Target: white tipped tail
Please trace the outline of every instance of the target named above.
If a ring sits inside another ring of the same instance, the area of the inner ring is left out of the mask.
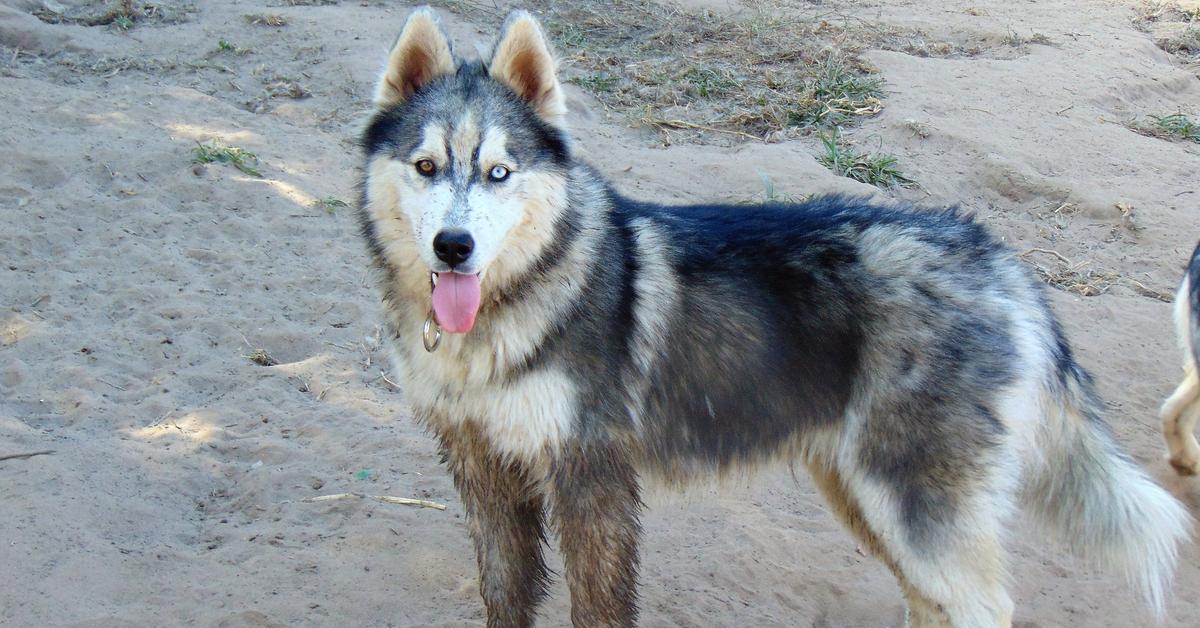
[[[1073,551],[1107,569],[1123,573],[1154,614],[1161,621],[1177,560],[1177,546],[1190,537],[1193,521],[1182,504],[1156,483],[1118,447],[1100,416],[1100,402],[1086,373],[1071,363],[1049,394],[1051,402],[1050,416],[1042,424],[1033,458],[1029,462],[1021,497],[1026,507],[1043,525],[1059,535]]]

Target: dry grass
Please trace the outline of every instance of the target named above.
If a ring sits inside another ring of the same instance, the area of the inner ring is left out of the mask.
[[[1116,272],[1094,269],[1089,261],[1074,262],[1056,251],[1038,248],[1033,248],[1022,253],[1020,257],[1030,264],[1041,279],[1053,287],[1071,293],[1087,297],[1097,296],[1107,293],[1115,285],[1125,286],[1141,296],[1169,303],[1174,299],[1172,292],[1149,287],[1138,281]],[[1046,259],[1053,260],[1051,265],[1046,265],[1039,261]]]
[[[1195,59],[1200,58],[1200,26],[1190,25],[1174,34],[1157,40],[1159,47],[1168,52],[1182,56],[1189,59]]]
[[[1147,31],[1151,30],[1151,25],[1156,23],[1171,22],[1189,22],[1200,21],[1200,8],[1186,9],[1180,6],[1177,2],[1165,1],[1148,1],[1136,8],[1134,23],[1140,30]]]
[[[289,22],[285,16],[277,14],[253,14],[243,16],[250,24],[262,26],[275,27],[285,27]]]

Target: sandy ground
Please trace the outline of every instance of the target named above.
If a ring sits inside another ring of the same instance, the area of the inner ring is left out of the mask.
[[[344,1],[319,7],[247,0],[205,0],[184,11],[174,4],[134,28],[43,23],[30,15],[40,1],[2,0],[0,9],[0,455],[53,449],[55,453],[0,463],[0,624],[18,626],[482,625],[483,616],[463,510],[427,436],[414,426],[400,394],[385,381],[375,298],[350,209],[315,205],[320,198],[353,199],[357,134],[379,63],[407,13],[401,3]],[[884,111],[851,133],[863,145],[883,145],[923,187],[888,194],[937,206],[960,201],[1020,250],[1051,249],[1100,277],[1120,276],[1098,297],[1053,290],[1053,301],[1107,398],[1115,431],[1136,457],[1191,507],[1200,506],[1199,481],[1175,478],[1163,462],[1154,410],[1180,374],[1167,305],[1152,294],[1170,292],[1200,230],[1200,146],[1137,136],[1124,123],[1149,113],[1200,112],[1198,76],[1134,26],[1131,5],[1105,1],[881,0],[778,7],[921,30],[932,39],[981,47],[973,57],[929,58],[879,50],[864,54],[888,81]],[[676,498],[654,498],[644,520],[644,626],[900,626],[902,601],[891,576],[840,529],[805,478],[780,473]],[[784,194],[875,190],[832,175],[815,161],[815,141],[721,147],[678,143],[663,149],[659,133],[629,126],[572,87],[572,121],[583,152],[625,192],[659,201],[754,198],[766,174]],[[1010,543],[1019,626],[1129,626],[1145,620],[1118,579],[1094,572],[1017,523]],[[1167,626],[1200,625],[1200,551],[1185,548]],[[261,180],[223,165],[192,166],[195,143],[215,138],[259,154]],[[448,504],[445,512],[355,500],[306,504],[306,497],[348,491],[423,498]],[[463,52],[495,31],[493,17],[445,14]],[[569,609],[561,583],[543,610],[543,625],[563,625]],[[1043,33],[1051,43],[1013,47],[1002,42],[1009,33]],[[252,24],[245,15],[284,14],[285,27]],[[1063,265],[1051,254],[1032,252],[1029,260],[1054,271]],[[246,357],[259,348],[280,362],[264,368]],[[720,0],[710,0],[713,11],[745,10]],[[216,51],[221,38],[249,52]]]

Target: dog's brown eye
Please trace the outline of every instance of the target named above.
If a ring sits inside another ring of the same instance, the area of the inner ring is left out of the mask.
[[[425,176],[431,176],[435,174],[437,169],[435,164],[430,159],[423,159],[416,162],[416,168],[419,173]]]

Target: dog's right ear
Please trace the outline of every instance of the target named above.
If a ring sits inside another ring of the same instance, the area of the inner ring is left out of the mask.
[[[455,73],[455,62],[448,38],[442,30],[432,9],[426,6],[414,10],[407,19],[401,33],[389,55],[386,67],[376,89],[375,104],[380,110],[403,102],[434,78]]]

